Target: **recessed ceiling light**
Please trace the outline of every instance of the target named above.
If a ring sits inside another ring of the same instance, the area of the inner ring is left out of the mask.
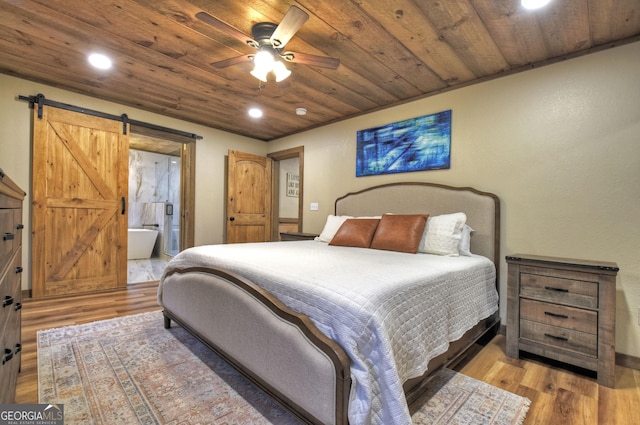
[[[302,107],[298,107],[300,108],[296,108],[296,114],[302,116],[307,114],[307,109]]]
[[[253,118],[259,118],[263,116],[263,111],[258,108],[251,108],[250,110],[249,108],[248,114]]]
[[[547,5],[551,0],[521,0],[521,3],[524,8],[532,10],[541,8]]]
[[[110,58],[103,54],[94,53],[89,55],[88,60],[91,65],[96,68],[104,70],[111,68],[112,62]]]

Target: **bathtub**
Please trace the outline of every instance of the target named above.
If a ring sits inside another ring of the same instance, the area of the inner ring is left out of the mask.
[[[147,259],[151,256],[159,231],[157,230],[148,229],[128,228],[128,259]]]

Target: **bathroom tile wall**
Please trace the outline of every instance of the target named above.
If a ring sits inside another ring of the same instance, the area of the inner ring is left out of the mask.
[[[180,178],[180,171],[179,158],[167,155],[131,149],[129,155],[129,195],[128,228],[140,228],[144,227],[156,229],[160,232],[152,256],[159,256],[164,252],[165,240],[176,232],[171,230],[179,226],[178,214],[179,210]],[[165,216],[166,203],[173,203],[174,216]],[[166,224],[165,220],[173,220]]]

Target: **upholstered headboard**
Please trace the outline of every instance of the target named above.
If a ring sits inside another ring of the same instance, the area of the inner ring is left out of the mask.
[[[469,187],[455,187],[436,184],[417,182],[394,183],[376,186],[356,192],[346,194],[335,201],[335,215],[364,216],[373,216],[387,213],[406,214],[427,213],[433,216],[443,214],[458,212],[464,212],[467,216],[467,224],[474,229],[471,239],[471,252],[492,259],[497,269],[500,262],[500,210],[499,199],[495,194],[483,192]]]

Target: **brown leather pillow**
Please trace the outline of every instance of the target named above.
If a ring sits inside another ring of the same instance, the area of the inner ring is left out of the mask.
[[[380,220],[378,219],[347,219],[341,226],[336,233],[329,244],[330,245],[356,247],[369,248],[372,239]]]
[[[377,228],[370,247],[374,249],[386,250],[410,253],[417,253],[425,227],[428,214],[414,215],[402,215],[386,214],[383,215]]]

